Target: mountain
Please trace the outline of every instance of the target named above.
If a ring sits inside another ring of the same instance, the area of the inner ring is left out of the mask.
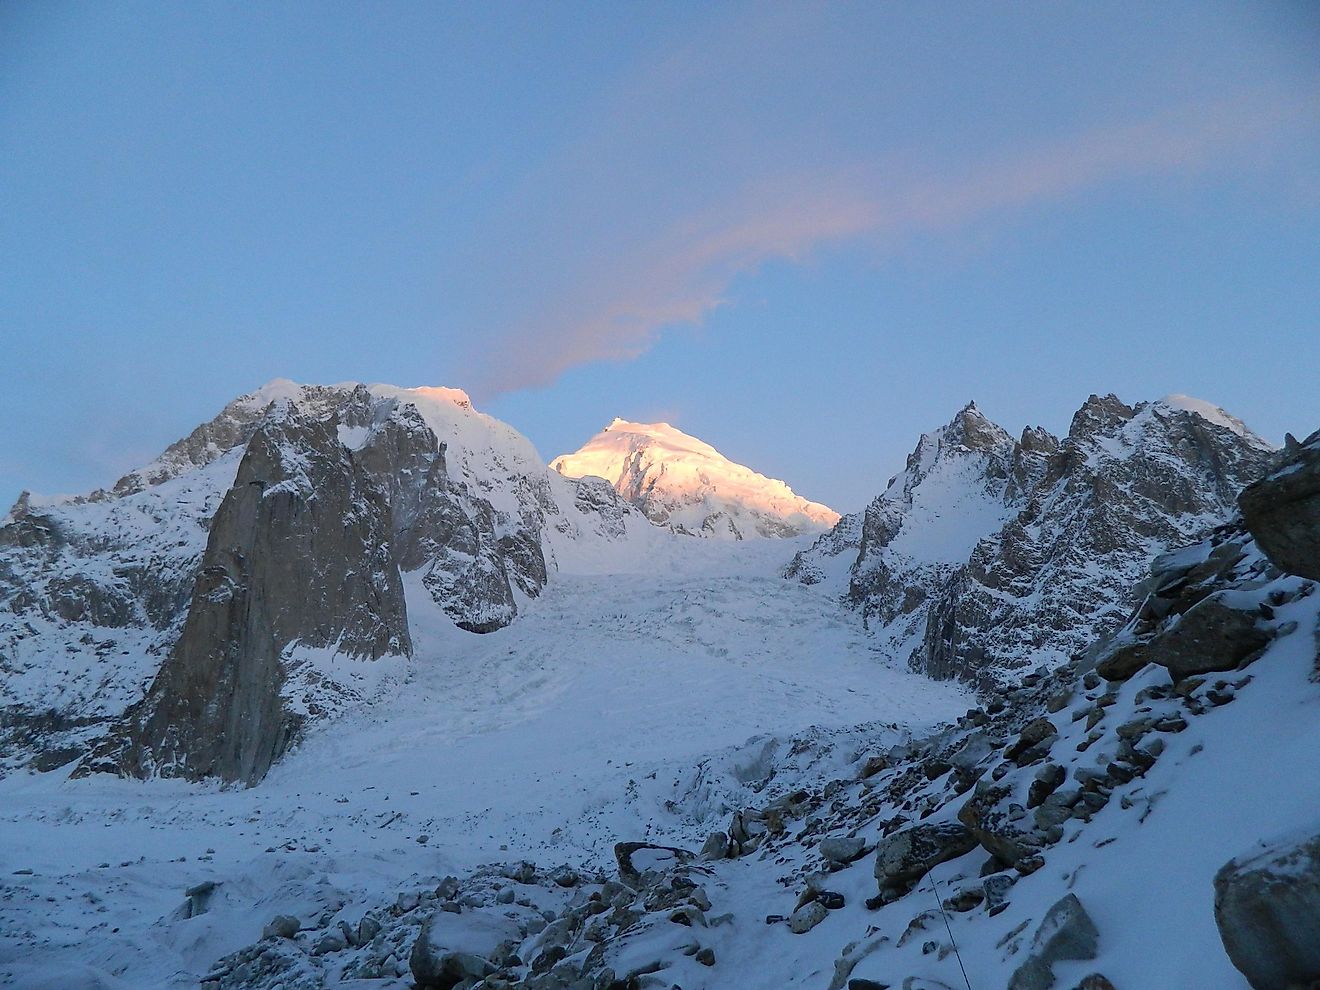
[[[545,467],[516,432],[477,413],[458,391],[275,384],[239,401],[112,490],[74,499],[21,498],[0,527],[0,746],[1,984],[28,987],[80,985],[253,990],[389,987],[871,989],[1311,986],[1320,976],[1320,777],[1311,772],[1320,738],[1320,433],[1276,452],[1225,413],[1185,398],[1133,405],[1092,396],[1062,439],[1034,429],[1014,438],[971,405],[919,443],[904,470],[869,509],[799,541],[695,539],[653,524],[604,478],[567,479]],[[931,628],[953,631],[951,661],[991,692],[917,674]],[[144,777],[217,778],[254,786],[107,778],[93,769]],[[1122,590],[1111,582],[1144,548],[1152,553]],[[1038,657],[1020,653],[1027,634],[1042,638]],[[1264,466],[1235,500],[1234,491],[1254,462]]]
[[[57,765],[93,748],[82,769],[256,781],[314,718],[333,713],[381,688],[382,678],[399,677],[411,652],[409,619],[434,609],[468,632],[485,632],[508,625],[565,559],[611,542],[646,539],[652,527],[604,484],[571,482],[548,470],[528,441],[508,426],[476,411],[461,390],[357,385],[305,386],[279,380],[229,403],[216,417],[105,492],[49,502],[23,494],[0,527],[0,703],[9,757]]]
[[[665,423],[643,424],[616,419],[577,451],[552,459],[551,467],[568,478],[597,477],[605,479],[625,500],[641,509],[650,520],[677,533],[718,539],[773,538],[791,537],[827,529],[839,520],[838,512],[798,496],[784,482],[766,477],[721,455],[715,448]]]
[[[1111,396],[1091,396],[1074,416],[1068,435],[1060,439],[1039,428],[1027,428],[1017,440],[969,404],[949,424],[921,438],[903,470],[862,513],[846,518],[791,562],[785,575],[808,583],[827,582],[861,614],[884,651],[937,678],[959,678],[985,688],[1002,687],[1036,666],[1055,667],[1123,623],[1134,604],[1132,589],[1152,556],[1201,535],[1233,514],[1237,493],[1266,470],[1275,455],[1272,445],[1250,432],[1239,420],[1207,403],[1181,396],[1130,406]]]

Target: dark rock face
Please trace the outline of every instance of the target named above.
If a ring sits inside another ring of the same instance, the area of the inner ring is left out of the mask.
[[[825,579],[831,557],[855,552],[847,594],[876,635],[915,668],[939,679],[956,678],[990,689],[1018,680],[1029,667],[1061,665],[1122,625],[1134,605],[1133,592],[1154,553],[1198,538],[1233,515],[1237,492],[1268,469],[1274,456],[1267,443],[1222,419],[1211,420],[1170,400],[1129,406],[1113,396],[1091,397],[1074,416],[1068,436],[1059,441],[1036,427],[1015,440],[969,405],[948,425],[921,440],[903,472],[865,512],[855,539],[848,536],[844,521],[791,564],[785,575],[811,583]]]
[[[1215,917],[1227,954],[1255,990],[1287,990],[1294,987],[1308,987],[1320,980],[1320,835],[1273,845],[1263,851],[1225,865],[1215,876]]]
[[[407,572],[422,571],[424,585],[437,604],[465,631],[488,632],[506,625],[516,616],[515,587],[531,598],[539,593],[547,578],[539,537],[540,516],[530,520],[531,525],[502,526],[492,505],[449,477],[444,448],[414,408],[406,406],[395,408],[361,449],[360,456],[368,472],[389,491],[396,515],[392,538],[401,568]]]
[[[335,436],[335,423],[308,419],[289,406],[266,418],[250,440],[234,483],[216,515],[182,634],[144,700],[127,714],[119,734],[87,766],[99,770],[107,757],[117,770],[256,783],[282,754],[297,732],[302,718],[284,705],[285,651],[293,644],[314,648],[333,647],[346,656],[370,659],[411,652],[401,579],[390,549],[392,518],[388,499]]]
[[[1246,525],[1265,554],[1283,571],[1312,579],[1320,579],[1320,430],[1302,443],[1287,450],[1283,465],[1269,476],[1253,484],[1243,491],[1238,503]]]

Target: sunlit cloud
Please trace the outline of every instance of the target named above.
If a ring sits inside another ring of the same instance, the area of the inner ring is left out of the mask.
[[[1272,140],[1303,114],[1316,114],[1320,100],[1284,99],[1274,92],[1257,92],[1232,100],[1197,106],[1142,120],[1086,130],[1063,139],[977,162],[959,173],[925,171],[908,165],[804,172],[751,184],[724,206],[681,218],[657,236],[639,238],[631,248],[594,259],[586,274],[570,280],[536,307],[536,317],[504,331],[496,359],[476,375],[478,395],[486,396],[549,385],[570,369],[589,362],[630,360],[644,354],[669,328],[698,325],[726,300],[733,280],[773,260],[802,261],[821,248],[853,242],[867,243],[884,255],[899,252],[914,236],[952,231],[991,216],[1010,219],[1013,213],[1117,181],[1198,172],[1218,163],[1256,161],[1269,154]]]

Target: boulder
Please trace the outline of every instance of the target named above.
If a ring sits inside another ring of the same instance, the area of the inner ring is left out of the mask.
[[[1309,986],[1320,979],[1320,833],[1301,840],[1277,843],[1241,859],[1232,860],[1219,870],[1214,880],[1216,921],[1226,950],[1235,967],[1242,972],[1254,990],[1283,990],[1295,986]]]
[[[1249,486],[1241,493],[1238,504],[1247,527],[1263,552],[1281,570],[1315,580],[1320,578],[1320,431],[1287,451],[1285,463],[1273,473]]]
[[[278,915],[263,928],[263,938],[280,938],[291,939],[295,937],[301,928],[300,920],[292,916]]]
[[[691,862],[696,857],[692,852],[678,848],[633,841],[617,843],[613,848],[621,880],[634,889],[644,884],[646,875]]]
[[[465,980],[480,980],[496,971],[490,960],[497,955],[502,943],[520,940],[520,932],[515,922],[501,916],[474,912],[458,915],[446,912],[437,912],[425,921],[414,945],[409,960],[410,971],[417,986],[426,990],[449,990]]]
[[[875,875],[880,888],[879,899],[883,904],[905,895],[934,866],[961,856],[975,848],[976,840],[968,829],[959,822],[920,823],[882,839],[876,850]]]
[[[795,910],[788,920],[788,927],[795,934],[803,934],[812,929],[827,917],[828,909],[818,901],[811,901]]]
[[[1028,958],[1014,973],[1009,983],[1009,990],[1048,990],[1056,983],[1052,968],[1056,962],[1068,960],[1087,960],[1096,958],[1099,932],[1075,894],[1069,893],[1051,907],[1035,933]]]
[[[704,860],[717,860],[726,858],[729,853],[729,838],[726,832],[712,832],[703,845],[699,855]]]
[[[1271,639],[1267,633],[1257,628],[1256,614],[1231,607],[1224,592],[1206,598],[1181,616],[1175,625],[1156,637],[1150,644],[1149,658],[1168,669],[1173,680],[1178,681],[1194,675],[1235,669],[1252,654],[1266,646]]]
[[[852,862],[861,856],[865,850],[865,840],[857,836],[832,836],[822,840],[818,847],[822,855],[831,862],[844,864]]]

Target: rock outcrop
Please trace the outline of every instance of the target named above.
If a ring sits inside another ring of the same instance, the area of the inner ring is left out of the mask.
[[[142,702],[130,709],[117,733],[85,766],[86,771],[106,769],[256,783],[295,738],[305,716],[287,702],[289,649],[334,650],[344,656],[374,660],[386,654],[405,655],[412,651],[399,568],[391,553],[392,514],[386,495],[338,439],[335,420],[312,420],[287,402],[273,408],[250,439],[233,485],[215,516],[181,636]]]
[[[1300,444],[1293,444],[1286,450],[1283,464],[1267,477],[1251,485],[1242,492],[1239,503],[1245,524],[1263,551],[1282,571],[1320,581],[1320,430]]]

